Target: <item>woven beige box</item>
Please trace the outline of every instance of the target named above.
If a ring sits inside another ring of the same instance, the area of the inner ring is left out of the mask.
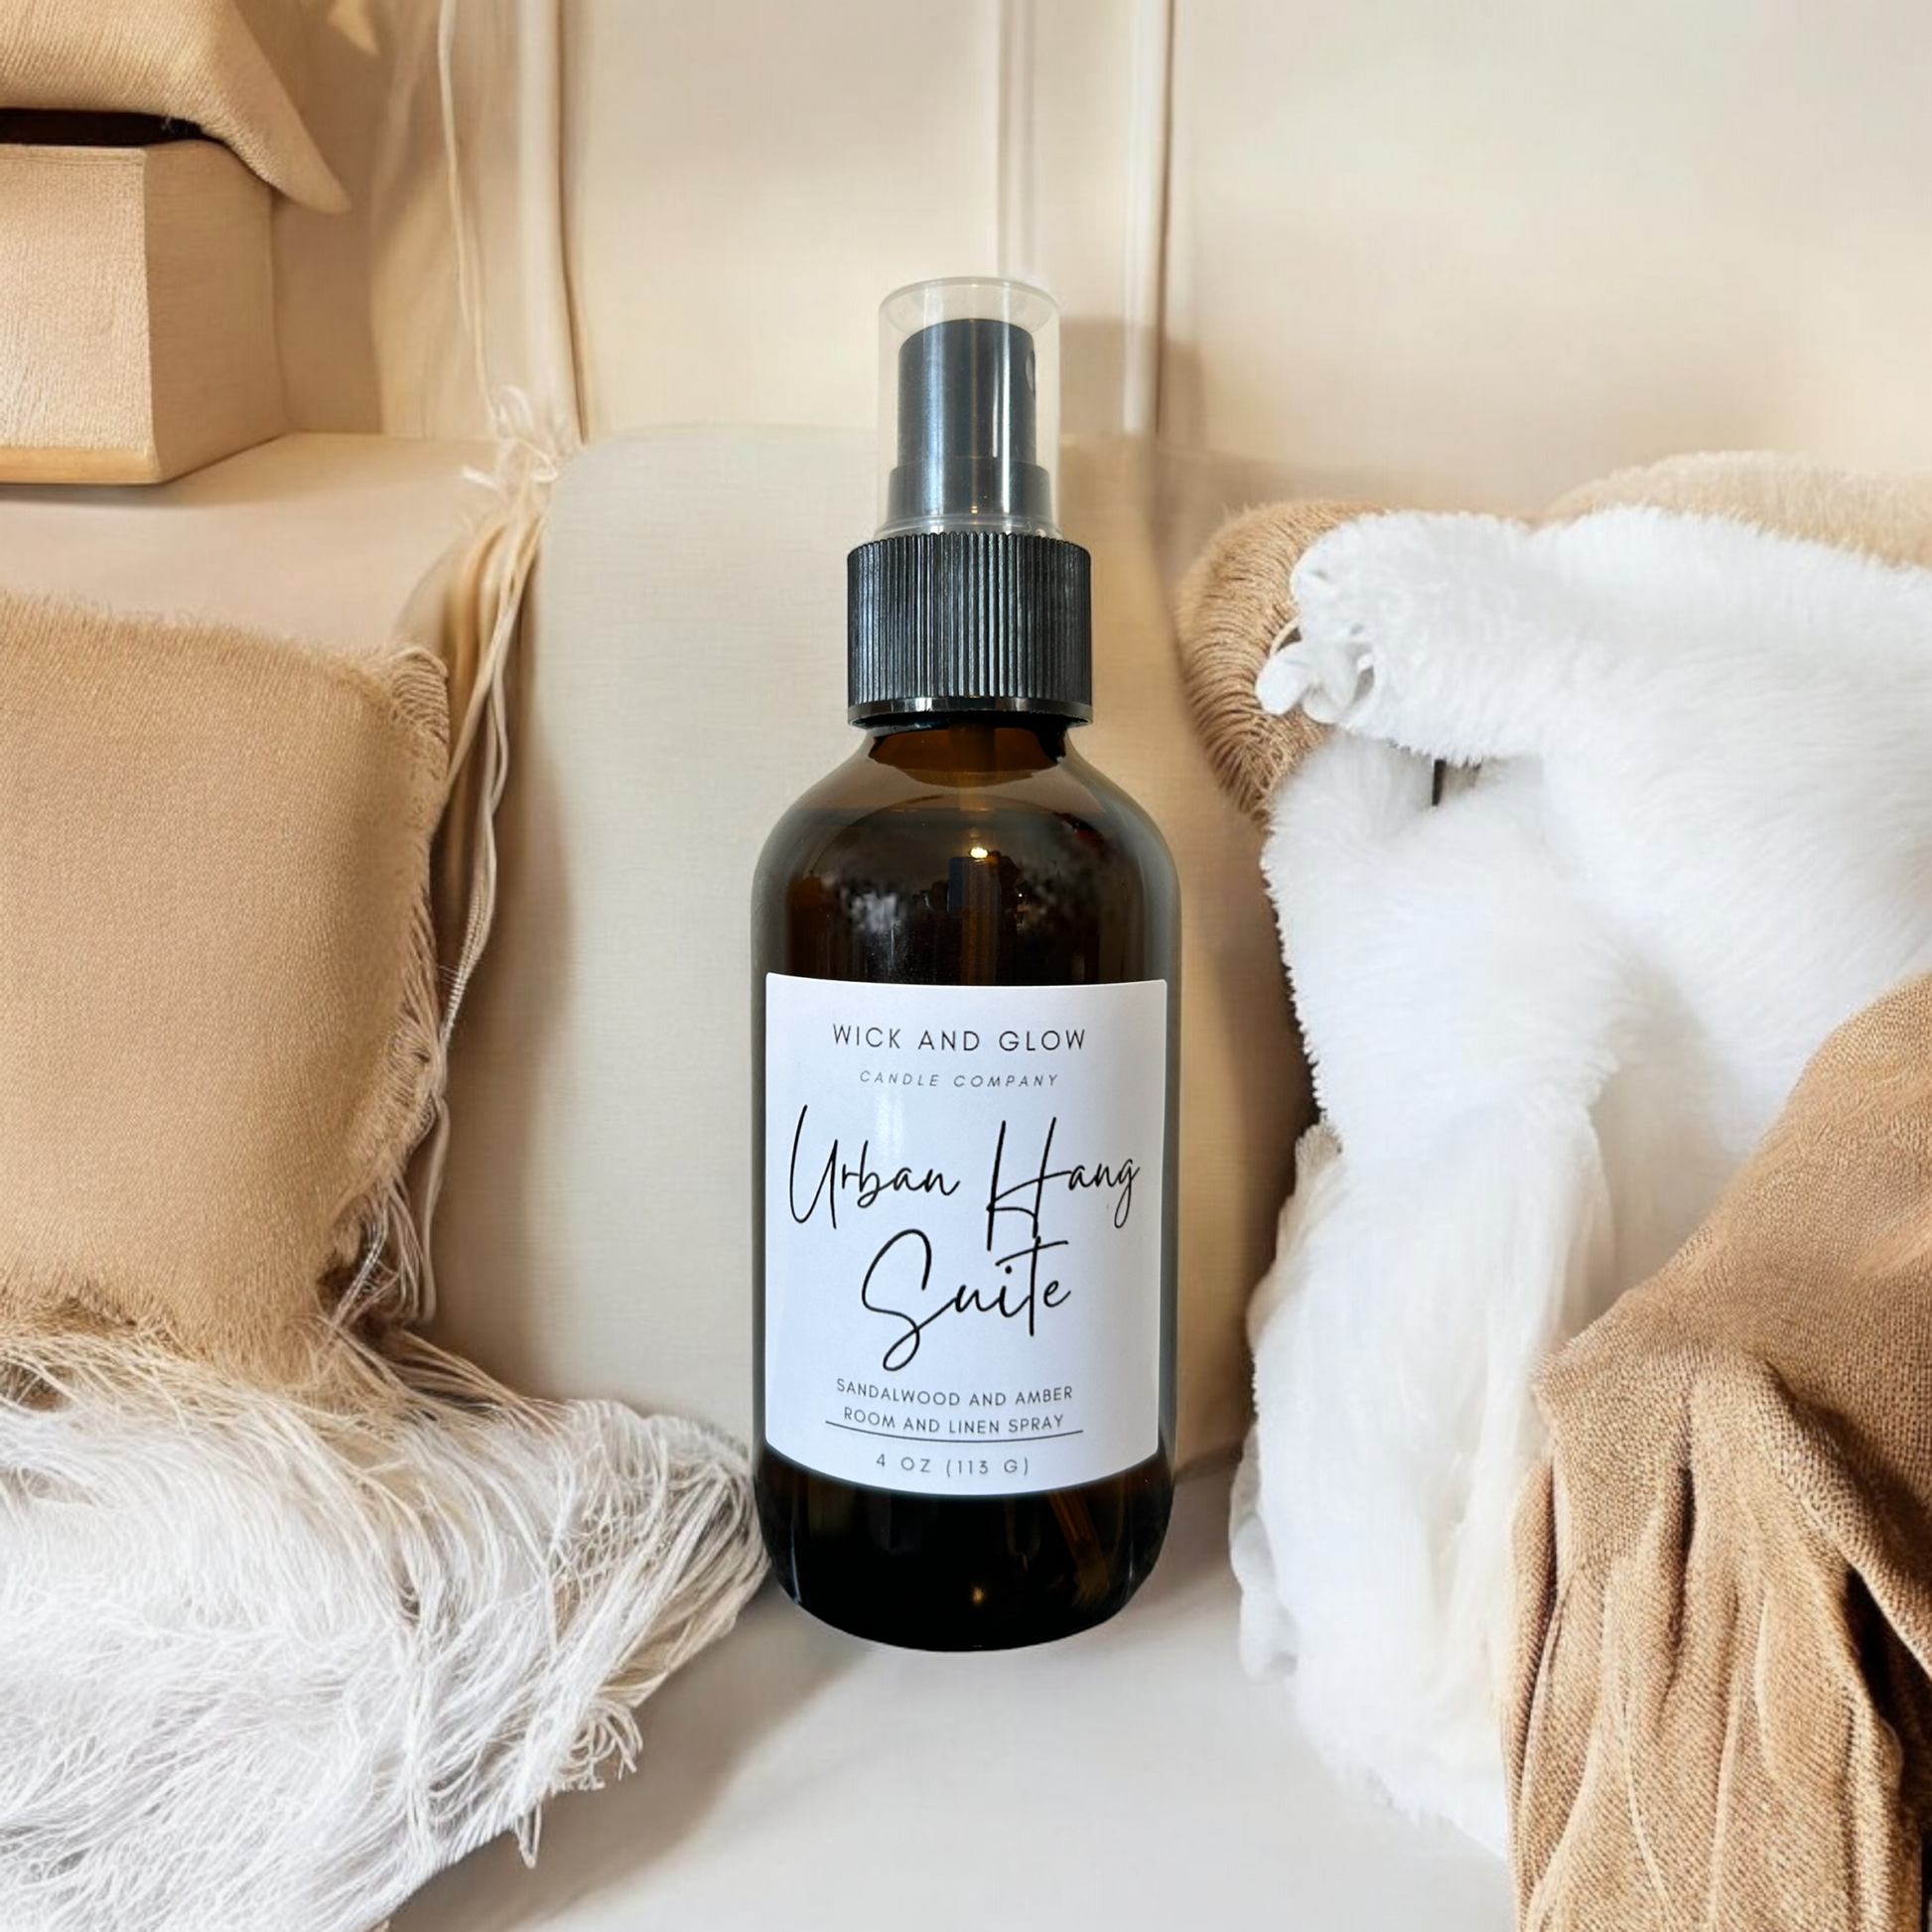
[[[205,139],[181,139],[126,146],[0,145],[0,483],[118,483],[163,482],[280,434],[287,425],[274,323],[269,188],[226,149]]]

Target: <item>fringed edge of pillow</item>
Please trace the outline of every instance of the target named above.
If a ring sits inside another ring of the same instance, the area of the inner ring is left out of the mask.
[[[494,823],[507,775],[509,748],[506,683],[547,509],[550,472],[497,482],[501,505],[426,574],[411,599],[400,629],[417,641],[390,660],[397,716],[409,726],[435,732],[442,748],[433,795],[426,794],[423,884],[375,1133],[374,1174],[340,1217],[334,1317],[341,1325],[387,1327],[423,1322],[434,1314],[436,1295],[432,1232],[443,1183],[451,1123],[447,1100],[449,1048],[459,1014],[493,925],[498,889]]]
[[[435,1118],[447,1076],[447,1038],[431,881],[431,858],[441,818],[449,764],[450,721],[447,672],[441,660],[419,645],[410,644],[384,657],[362,661],[353,667],[385,704],[416,774],[411,829],[418,883],[397,995],[397,1007],[376,1090],[367,1104],[358,1136],[362,1176],[337,1217],[330,1273],[340,1288],[334,1300],[334,1318],[342,1326],[384,1326],[417,1318],[426,1240],[413,1208],[407,1183],[410,1157]]]
[[[1264,821],[1278,785],[1327,734],[1299,711],[1280,717],[1264,711],[1255,693],[1256,679],[1271,653],[1297,621],[1289,579],[1302,554],[1318,536],[1359,515],[1373,513],[1370,506],[1319,500],[1296,500],[1248,508],[1225,521],[1184,576],[1176,596],[1175,618],[1184,688],[1196,730],[1223,790],[1252,818]]]

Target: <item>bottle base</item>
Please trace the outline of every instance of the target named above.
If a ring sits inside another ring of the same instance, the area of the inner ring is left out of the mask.
[[[1172,1509],[1172,1465],[1164,1454],[1105,1480],[1062,1491],[1004,1497],[934,1497],[864,1488],[808,1471],[766,1447],[759,1454],[756,1477],[761,1527],[778,1582],[792,1601],[820,1621],[858,1637],[901,1648],[941,1652],[1013,1649],[1060,1640],[1104,1623],[1126,1605],[1150,1574],[1163,1546]]]
[[[893,1648],[936,1654],[1009,1651],[1047,1645],[1074,1637],[1107,1622],[1122,1611],[1138,1590],[1142,1579],[1115,1600],[1084,1617],[1050,1627],[966,1629],[955,1626],[942,1630],[909,1630],[898,1620],[852,1616],[848,1605],[836,1610],[807,1602],[788,1587],[784,1591],[795,1606],[818,1622],[849,1635]]]

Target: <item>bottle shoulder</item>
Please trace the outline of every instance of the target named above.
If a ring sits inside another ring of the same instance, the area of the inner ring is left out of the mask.
[[[813,786],[780,820],[766,841],[754,892],[755,951],[764,970],[819,977],[948,984],[1059,985],[1173,976],[1178,948],[1178,890],[1171,857],[1150,817],[1118,785],[1068,752],[1063,733],[960,726],[917,740],[876,743]]]
[[[1059,864],[1106,863],[1152,874],[1152,885],[1173,877],[1173,860],[1154,820],[1126,790],[1070,749],[1037,768],[995,772],[935,772],[881,763],[862,748],[797,798],[768,833],[759,864],[759,877],[772,880],[839,873],[858,863],[870,870],[894,853],[921,866],[956,852],[977,833],[992,837],[1018,860],[1030,854]]]

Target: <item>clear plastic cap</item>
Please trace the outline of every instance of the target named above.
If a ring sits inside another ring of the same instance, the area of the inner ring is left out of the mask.
[[[920,530],[983,528],[1055,535],[1059,427],[1059,319],[1056,303],[1042,291],[1011,280],[955,277],[915,284],[890,295],[881,306],[880,409],[881,536]]]

